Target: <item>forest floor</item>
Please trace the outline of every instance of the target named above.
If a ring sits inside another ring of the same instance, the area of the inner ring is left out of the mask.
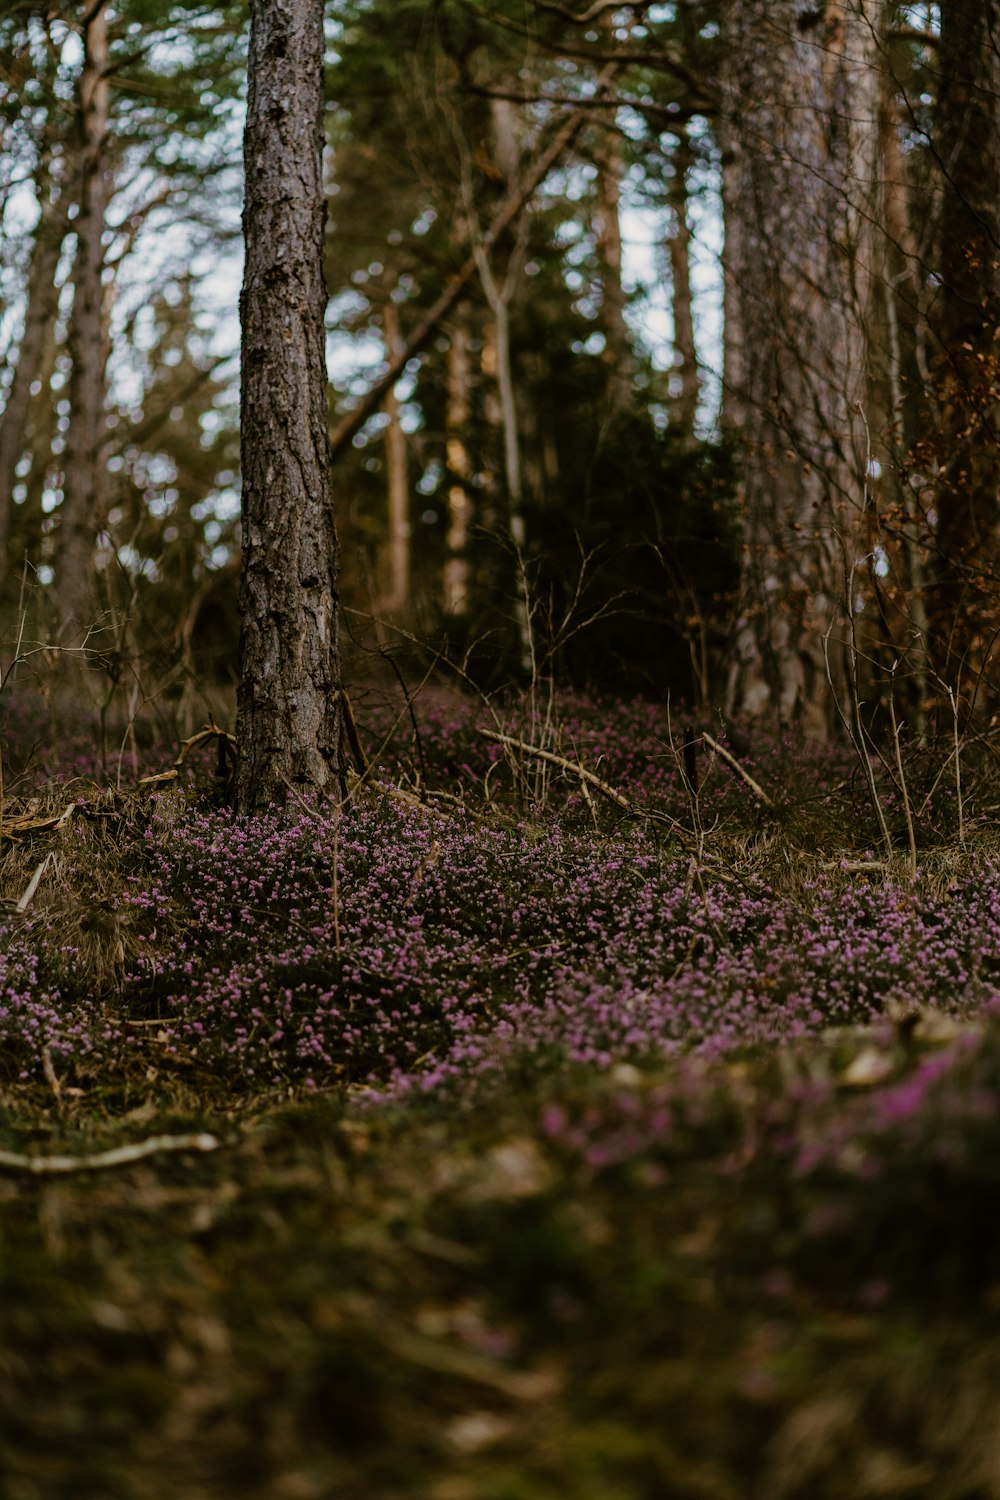
[[[344,809],[295,805],[286,816],[235,820],[212,785],[213,741],[195,746],[176,779],[137,784],[170,765],[178,749],[149,733],[100,758],[87,722],[58,736],[6,705],[0,929],[0,1498],[12,1500],[770,1500],[983,1500],[1000,1495],[1000,856],[990,775],[966,764],[961,812],[947,747],[906,755],[903,786],[878,771],[887,848],[858,757],[707,730],[687,756],[664,711],[646,704],[508,704],[497,716],[442,692],[406,704],[356,693],[356,716],[374,764]]]

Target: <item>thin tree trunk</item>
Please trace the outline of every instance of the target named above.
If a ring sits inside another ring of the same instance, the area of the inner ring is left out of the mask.
[[[685,439],[693,441],[700,390],[700,381],[694,330],[691,276],[691,233],[688,217],[688,182],[693,156],[687,130],[683,128],[675,157],[671,199],[674,222],[668,245],[671,272],[674,360],[677,388],[671,407],[672,422]]]
[[[452,327],[448,358],[446,432],[446,457],[448,473],[448,522],[443,580],[443,602],[446,615],[465,615],[470,607],[470,588],[469,533],[472,508],[470,490],[471,468],[467,443],[470,414],[470,369],[468,328],[464,319],[456,319]]]
[[[106,475],[104,467],[107,337],[102,276],[104,265],[103,237],[109,195],[106,150],[109,110],[107,11],[103,0],[98,0],[86,13],[82,33],[84,53],[79,83],[79,115],[80,197],[75,225],[77,241],[74,269],[74,297],[69,329],[69,346],[72,363],[69,392],[70,412],[56,560],[58,622],[62,632],[86,630],[96,620],[95,543],[106,512]]]
[[[31,387],[40,375],[47,340],[56,316],[58,301],[55,279],[63,242],[68,230],[67,201],[61,186],[46,173],[37,185],[40,196],[40,217],[36,228],[26,290],[24,327],[13,376],[0,422],[0,587],[4,582],[10,565],[9,548],[17,465],[27,450],[32,396]]]
[[[406,437],[401,424],[398,400],[393,387],[386,394],[384,409],[388,420],[385,435],[385,450],[388,508],[387,589],[381,608],[390,617],[404,614],[409,609],[411,593],[411,528]],[[398,311],[390,295],[384,305],[382,314],[384,339],[388,358],[393,358],[401,344]]]
[[[822,738],[836,719],[827,684],[828,640],[834,689],[846,710],[851,708],[853,614],[864,603],[858,568],[865,493],[866,448],[862,414],[867,388],[866,324],[870,300],[872,198],[878,110],[875,0],[834,0],[805,12],[796,0],[731,0],[725,17],[728,66],[725,149],[732,157],[726,179],[730,305],[739,354],[730,409],[743,440],[743,612],[730,692],[732,706],[750,716],[767,715]]]
[[[596,230],[596,247],[601,280],[601,298],[600,321],[606,344],[602,356],[606,372],[606,398],[608,413],[612,417],[631,402],[634,374],[634,361],[625,313],[626,299],[622,276],[622,245],[620,215],[621,182],[624,171],[624,157],[621,136],[612,125],[597,155],[598,183],[598,210]]]
[[[239,754],[236,795],[240,811],[256,811],[302,793],[336,794],[341,777],[342,712],[337,611],[338,556],[328,447],[324,317],[326,301],[322,264],[325,198],[322,168],[324,31],[322,0],[251,0],[247,127],[244,141],[246,266],[241,300],[242,344],[241,440],[243,472],[243,541],[241,670],[237,722]]]
[[[520,429],[511,346],[511,308],[521,283],[527,242],[528,218],[523,215],[504,270],[502,285],[498,280],[486,237],[480,238],[474,248],[485,296],[493,317],[495,374],[500,413],[507,506],[507,528],[517,559],[514,602],[522,669],[529,670],[532,663],[532,646],[528,600],[525,595],[524,554],[526,535]],[[491,103],[493,155],[507,182],[508,198],[514,192],[521,160],[515,109],[509,101],[493,99]]]

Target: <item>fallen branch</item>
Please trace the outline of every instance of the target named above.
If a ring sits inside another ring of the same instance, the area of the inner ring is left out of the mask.
[[[583,784],[594,787],[600,794],[631,816],[645,819],[668,826],[683,840],[691,841],[691,834],[669,815],[641,807],[615,788],[578,762],[494,730],[479,727],[476,732],[485,738],[557,766],[577,776]]]
[[[54,862],[54,855],[50,852],[36,868],[25,890],[14,908],[17,913],[23,914],[31,903],[43,876],[50,863]]]
[[[160,1136],[86,1156],[57,1155],[49,1156],[36,1156],[0,1150],[0,1170],[25,1173],[35,1176],[64,1175],[127,1165],[157,1154],[188,1151],[211,1152],[221,1148],[222,1142],[208,1132],[175,1136]]]
[[[181,742],[179,753],[170,769],[141,778],[138,784],[141,788],[171,783],[177,778],[192,750],[209,740],[214,739],[218,740],[220,747],[220,774],[227,752],[235,752],[237,743],[235,737],[213,723]]]
[[[51,816],[39,818],[15,818],[4,822],[0,828],[0,835],[10,837],[42,832],[55,831],[65,827],[76,811],[79,804],[73,801],[58,813]]]
[[[732,754],[721,745],[709,734],[703,733],[701,737],[704,743],[736,772],[764,805],[770,808],[774,807],[773,799],[769,796],[759,784],[740,764]]]

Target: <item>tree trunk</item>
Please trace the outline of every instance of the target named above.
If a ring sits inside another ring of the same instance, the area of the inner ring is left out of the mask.
[[[251,0],[247,123],[244,143],[246,264],[241,304],[242,340],[241,440],[243,473],[243,539],[241,671],[237,721],[239,756],[236,796],[239,810],[249,812],[285,802],[293,793],[337,793],[341,776],[342,713],[337,610],[338,557],[329,462],[324,320],[326,297],[322,266],[325,195],[322,169],[324,32],[322,0]]]
[[[1000,514],[998,510],[998,409],[995,394],[998,365],[997,331],[1000,314],[1000,0],[951,0],[941,7],[937,120],[934,143],[941,174],[941,209],[938,247],[939,291],[928,312],[932,341],[931,372],[940,405],[937,502],[937,573],[933,613],[938,672],[948,684],[971,691],[994,644],[1000,588]]]
[[[68,230],[66,194],[47,172],[37,184],[40,200],[40,217],[36,228],[26,289],[24,327],[13,376],[0,422],[0,587],[5,580],[10,563],[9,548],[17,465],[27,450],[33,384],[40,377],[46,342],[56,316],[58,300],[55,278],[63,242]]]
[[[106,149],[109,109],[107,13],[101,0],[86,12],[82,33],[83,55],[78,98],[80,190],[76,227],[77,245],[74,263],[74,297],[68,337],[72,365],[69,391],[70,413],[56,559],[58,623],[61,633],[84,631],[97,620],[94,560],[96,540],[106,514],[105,425],[107,335],[102,278],[104,266],[103,237],[109,193]]]
[[[469,528],[472,509],[470,491],[471,467],[467,444],[470,409],[469,391],[470,381],[469,336],[465,319],[456,319],[452,327],[448,359],[446,428],[446,458],[448,474],[448,522],[443,580],[443,601],[445,614],[462,616],[468,613],[470,606]]]
[[[872,351],[878,406],[878,457],[884,473],[878,485],[878,508],[871,542],[883,550],[875,565],[883,640],[871,647],[886,669],[905,652],[911,686],[908,707],[919,736],[925,733],[928,704],[929,618],[927,612],[926,522],[913,484],[912,455],[925,434],[927,394],[922,372],[922,345],[925,338],[924,277],[914,224],[914,204],[909,165],[901,141],[908,124],[902,116],[896,81],[888,68],[880,76],[879,171],[880,180],[879,315]]]
[[[608,414],[612,416],[627,407],[632,397],[634,362],[625,314],[626,300],[622,277],[622,246],[620,216],[621,179],[625,170],[621,136],[612,126],[597,156],[598,180],[598,211],[596,229],[596,246],[601,282],[600,322],[606,345],[602,356],[606,372],[606,398]]]
[[[493,318],[495,374],[500,411],[507,504],[507,525],[517,562],[514,584],[514,612],[518,635],[522,670],[530,670],[532,663],[532,643],[524,564],[526,534],[520,429],[511,346],[511,308],[521,284],[525,258],[529,220],[526,212],[518,223],[518,235],[505,263],[502,285],[498,280],[486,237],[479,238],[475,248],[483,290]],[[521,158],[516,111],[510,101],[493,99],[491,105],[493,156],[507,183],[509,197],[514,192]]]
[[[688,220],[688,179],[693,157],[688,133],[683,129],[675,156],[671,200],[674,221],[673,231],[668,243],[671,273],[675,390],[672,382],[671,420],[684,438],[693,442],[700,389],[700,382],[694,332],[691,275],[691,232]]]
[[[381,609],[390,618],[404,614],[409,609],[411,589],[411,528],[406,437],[401,424],[398,401],[393,388],[386,392],[384,407],[387,423],[385,437],[385,453],[388,505],[387,586]],[[390,294],[383,308],[383,331],[388,359],[393,358],[401,344],[398,312]]]
[[[859,537],[865,502],[866,451],[861,413],[866,396],[865,327],[869,304],[871,200],[878,111],[874,0],[829,0],[823,8],[797,0],[730,0],[726,15],[727,194],[728,272],[733,282],[727,310],[739,352],[731,405],[744,445],[743,612],[730,692],[733,710],[801,725],[805,732],[822,738],[835,720],[827,680],[827,656],[841,706],[849,708],[852,630],[842,617],[862,605]]]

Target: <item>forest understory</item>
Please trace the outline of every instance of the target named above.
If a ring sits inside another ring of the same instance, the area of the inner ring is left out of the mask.
[[[908,748],[894,785],[843,749],[816,750],[644,704],[555,697],[476,702],[430,685],[408,702],[397,689],[356,687],[351,697],[368,768],[353,779],[347,804],[293,803],[284,814],[236,818],[216,780],[218,737],[198,739],[171,780],[178,744],[139,726],[102,759],[94,724],[52,726],[22,698],[5,704],[0,1017],[0,1492],[4,1500],[266,1497],[276,1500],[717,1500],[898,1496],[974,1500],[1000,1495],[1000,1120],[1000,849],[986,757],[964,744],[958,781],[947,745]]]

